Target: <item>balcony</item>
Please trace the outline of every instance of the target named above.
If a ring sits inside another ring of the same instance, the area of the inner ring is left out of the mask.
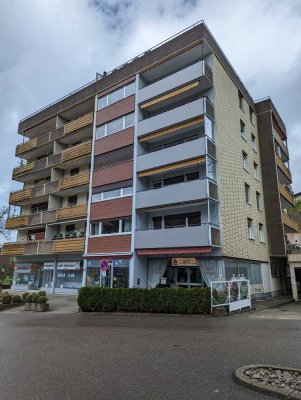
[[[65,178],[60,179],[59,184],[59,191],[64,190],[80,186],[87,185],[89,184],[90,174],[89,170],[76,175],[64,177]]]
[[[56,193],[60,191],[88,185],[89,183],[90,171],[84,171],[76,175],[63,177],[59,180],[40,185],[35,186],[31,188],[22,189],[14,192],[11,192],[9,198],[9,204],[18,205],[31,204],[35,202],[37,197],[47,196],[47,195],[52,193]]]
[[[5,226],[6,229],[15,229],[23,227],[26,227],[28,224],[28,216],[24,215],[24,216],[13,217],[11,218],[7,218]]]
[[[211,230],[213,229],[218,231],[218,229],[212,227],[208,224],[204,224],[200,226],[167,229],[145,230],[136,230],[135,237],[135,249],[149,249],[164,248],[187,247],[199,247],[204,246],[219,245],[219,239],[215,238],[216,234],[215,231],[213,236]]]
[[[298,232],[298,222],[291,218],[287,213],[283,212],[282,213],[282,219],[283,225],[289,229],[285,229],[285,233]]]
[[[73,120],[65,125],[64,126],[64,135],[68,135],[73,132],[78,130],[89,125],[93,124],[93,112],[91,112],[89,113],[84,115],[74,120]]]
[[[209,197],[209,182],[206,178],[202,180],[197,180],[189,182],[185,182],[167,186],[157,189],[142,191],[136,193],[136,209],[142,210],[145,209],[150,209],[154,207],[160,207],[180,203],[186,203],[198,201]]]
[[[279,168],[281,171],[286,177],[290,182],[292,182],[292,178],[290,170],[289,170],[281,159],[277,154],[276,156],[276,163]]]
[[[92,141],[90,140],[72,147],[63,151],[61,161],[62,163],[73,160],[74,159],[83,158],[83,157],[91,154],[92,146]]]
[[[146,170],[165,165],[172,164],[176,162],[180,162],[185,160],[194,158],[198,156],[206,154],[206,137],[201,138],[185,142],[175,146],[166,148],[155,152],[149,153],[144,154],[137,157],[137,172]]]
[[[20,204],[25,201],[30,199],[31,197],[31,189],[27,188],[29,189],[24,189],[16,191],[10,193],[9,198],[9,204],[13,204],[17,205]]]
[[[283,185],[279,184],[279,192],[282,197],[281,200],[281,205],[282,209],[290,208],[294,206],[295,202],[295,198],[287,188],[285,185]]]
[[[1,255],[4,256],[14,256],[23,255],[24,253],[25,244],[23,243],[18,242],[14,243],[4,243],[2,249]]]
[[[24,242],[4,243],[2,250],[2,255],[14,256],[25,255],[49,254],[58,253],[69,253],[84,252],[85,242],[85,237],[81,238],[74,238],[58,240],[45,240]]]
[[[184,121],[188,121],[196,118],[206,113],[207,113],[213,117],[213,109],[212,105],[207,98],[201,98],[196,100],[162,113],[153,117],[142,120],[138,122],[138,137],[140,138],[152,132],[156,132],[161,130],[166,127],[170,127],[175,126],[179,124]]]
[[[72,239],[67,239],[57,240],[53,241],[53,253],[69,253],[80,252],[84,252],[85,244],[85,238],[70,238]]]
[[[169,92],[175,89],[188,84],[189,83],[198,79],[199,83],[200,90],[206,90],[212,87],[212,71],[208,64],[204,61],[200,61],[188,67],[157,81],[154,83],[140,89],[138,93],[138,102],[143,103],[164,93]],[[160,101],[160,99],[154,99],[156,103]],[[167,96],[171,97],[172,93],[170,93]]]
[[[63,151],[30,163],[14,168],[13,173],[13,178],[17,180],[20,178],[21,182],[25,174],[26,175],[32,173],[38,173],[41,171],[66,162],[83,158],[91,154],[92,145],[92,141],[89,140],[85,142],[69,148]]]

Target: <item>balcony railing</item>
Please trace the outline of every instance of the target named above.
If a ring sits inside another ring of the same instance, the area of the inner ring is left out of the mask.
[[[23,189],[10,193],[9,204],[20,205],[32,199],[61,191],[67,189],[81,186],[89,184],[89,180],[90,174],[89,170],[80,173],[76,175],[71,176],[67,176],[56,181],[50,182],[30,188]]]
[[[23,154],[31,150],[33,150],[47,143],[49,143],[63,136],[74,132],[82,128],[93,124],[93,112],[84,115],[72,121],[61,127],[29,140],[27,142],[18,144],[16,148],[16,156]]]
[[[85,243],[85,237],[77,237],[79,238],[74,238],[59,240],[45,240],[24,242],[4,243],[2,250],[2,255],[14,256],[25,255],[47,254],[62,253],[75,253],[84,251]]]
[[[6,229],[14,229],[24,227],[28,225],[28,217],[27,215],[23,215],[23,216],[14,217],[10,218],[7,218],[5,226]]]
[[[93,141],[89,140],[85,142],[72,147],[62,151],[62,152],[49,156],[39,160],[34,161],[18,167],[14,168],[13,173],[13,178],[18,178],[23,175],[34,172],[39,172],[39,171],[74,159],[81,158],[90,154],[92,147],[92,142]]]
[[[292,219],[287,213],[283,212],[282,213],[282,220],[283,224],[296,232],[298,232],[298,222]]]
[[[281,159],[277,154],[276,156],[276,163],[277,165],[284,175],[288,178],[290,182],[292,182],[292,178],[290,170],[289,170]]]
[[[287,186],[279,184],[279,191],[282,196],[289,202],[291,206],[294,206],[295,202],[295,199],[293,195],[286,187]]]
[[[171,248],[180,247],[192,247],[209,246],[214,245],[219,246],[219,229],[215,227],[210,226],[210,224],[203,224],[199,226],[189,227],[182,227],[166,229],[146,230],[136,230],[135,237],[135,249],[142,249]]]
[[[83,116],[68,123],[64,126],[64,135],[66,135],[71,133],[86,126],[91,125],[93,122],[93,112],[90,112],[90,113],[83,115]]]

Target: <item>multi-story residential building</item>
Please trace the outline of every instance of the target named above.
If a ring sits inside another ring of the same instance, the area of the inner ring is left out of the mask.
[[[250,279],[253,294],[274,293],[280,290],[286,267],[285,232],[296,228],[283,211],[293,202],[285,185],[291,183],[285,127],[271,100],[254,101],[204,23],[200,22],[82,88],[21,121],[18,132],[29,139],[17,147],[16,154],[27,162],[14,170],[13,179],[24,182],[24,188],[10,195],[9,203],[21,206],[21,216],[7,219],[7,227],[18,229],[17,243],[5,243],[3,253],[16,256],[14,288],[42,287],[50,291],[75,292],[81,285],[98,285],[112,287],[155,287],[161,285],[192,287],[207,285],[214,279],[241,275]]]

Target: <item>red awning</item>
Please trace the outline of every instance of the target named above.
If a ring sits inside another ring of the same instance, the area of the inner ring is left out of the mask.
[[[211,247],[195,247],[189,248],[185,247],[187,248],[180,248],[160,249],[148,249],[136,250],[137,255],[143,256],[156,255],[173,255],[194,254],[200,254],[209,253],[212,251]]]

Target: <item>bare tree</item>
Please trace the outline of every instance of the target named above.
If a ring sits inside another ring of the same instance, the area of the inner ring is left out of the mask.
[[[7,209],[9,208],[4,206],[0,208],[0,239],[4,237],[4,239],[9,240],[10,238],[10,231],[6,229],[5,228],[6,219],[8,215],[9,210]]]

